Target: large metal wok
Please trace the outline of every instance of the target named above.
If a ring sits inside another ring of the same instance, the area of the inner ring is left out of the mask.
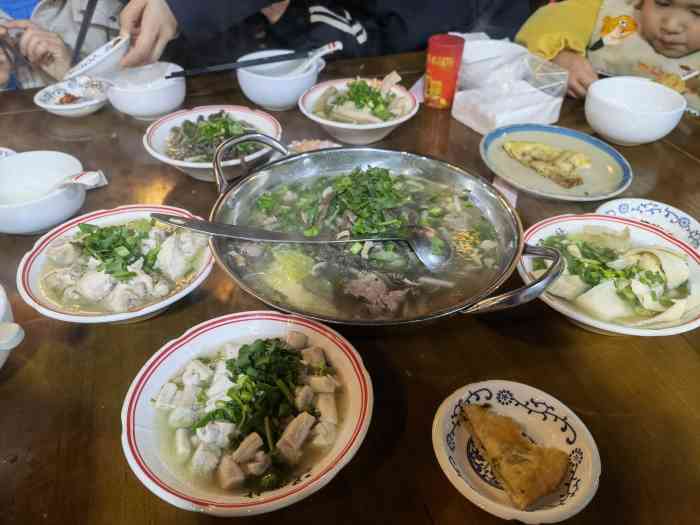
[[[332,323],[359,325],[390,325],[415,323],[458,313],[479,313],[496,311],[520,305],[538,297],[560,274],[563,268],[563,261],[557,251],[546,248],[524,244],[522,224],[513,207],[486,181],[446,162],[410,153],[365,147],[348,147],[328,149],[292,155],[281,143],[266,135],[254,133],[228,140],[220,145],[215,155],[214,168],[219,194],[210,214],[210,220],[232,224],[247,224],[246,220],[257,198],[265,191],[281,183],[289,183],[320,175],[333,176],[347,173],[356,167],[378,166],[388,168],[394,173],[404,173],[452,185],[459,191],[466,189],[471,192],[471,200],[495,228],[500,246],[500,257],[490,275],[461,286],[457,297],[435,301],[435,307],[416,315],[403,315],[387,318],[361,312],[357,309],[349,311],[342,309],[329,315],[326,311],[295,305],[293,297],[288,298],[250,279],[251,268],[230,255],[236,241],[213,237],[210,242],[216,260],[232,279],[247,292],[273,307],[288,312]],[[249,174],[231,183],[226,182],[221,167],[221,160],[226,150],[240,143],[250,141],[263,143],[278,151],[282,157],[252,170]],[[520,257],[525,255],[543,257],[553,262],[544,275],[529,285],[499,295],[491,296],[513,272]]]

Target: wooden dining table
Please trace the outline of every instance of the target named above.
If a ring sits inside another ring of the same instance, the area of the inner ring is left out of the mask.
[[[599,448],[602,465],[599,490],[588,506],[567,521],[573,524],[699,524],[698,499],[700,482],[700,330],[667,337],[605,336],[582,329],[537,299],[515,309],[487,315],[460,315],[410,327],[378,328],[335,326],[359,351],[372,379],[375,397],[371,426],[357,454],[328,485],[304,500],[270,514],[238,519],[251,523],[310,523],[495,524],[502,521],[468,501],[450,484],[432,452],[431,429],[436,409],[447,396],[466,384],[491,379],[512,380],[543,390],[570,407],[588,427]],[[196,324],[229,313],[270,308],[242,290],[217,266],[199,289],[153,319],[131,324],[70,324],[45,317],[22,302],[15,284],[18,263],[39,236],[4,235],[0,235],[0,279],[26,336],[0,371],[0,524],[100,524],[216,523],[217,518],[176,508],[150,493],[131,472],[122,452],[120,411],[129,385],[146,360],[164,344]],[[104,170],[110,185],[89,192],[81,213],[135,203],[165,203],[207,216],[217,196],[215,184],[197,181],[149,156],[141,142],[147,125],[107,107],[88,117],[73,119],[50,115],[32,104],[33,92],[0,92],[0,146],[20,151],[57,150],[76,156],[86,168]],[[623,196],[655,199],[700,218],[700,121],[688,115],[668,137],[648,145],[618,148],[634,169],[634,180]],[[452,118],[449,111],[424,108],[375,146],[424,154],[451,162],[490,181],[493,177],[479,155],[480,135]],[[383,75],[397,69],[408,88],[423,74],[425,55],[411,54],[331,62],[321,79]],[[223,74],[189,79],[186,107],[219,104],[253,105],[242,95],[233,75]],[[543,200],[520,192],[516,206],[525,227],[557,214],[593,212],[600,203],[573,203]],[[283,126],[283,141],[330,137],[316,124],[294,109],[273,114]],[[558,124],[591,134],[580,100],[565,100]],[[516,274],[504,285],[511,288],[522,284]]]

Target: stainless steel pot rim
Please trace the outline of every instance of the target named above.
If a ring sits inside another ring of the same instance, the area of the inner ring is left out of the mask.
[[[210,220],[216,220],[224,204],[229,201],[229,196],[243,184],[248,183],[260,172],[289,163],[303,162],[316,156],[330,153],[339,154],[346,152],[364,152],[404,156],[441,165],[455,174],[473,180],[494,197],[500,208],[507,214],[507,218],[513,225],[516,235],[516,245],[506,266],[485,288],[467,298],[458,305],[445,308],[412,318],[398,319],[359,319],[337,318],[290,307],[264,297],[236,275],[224,260],[225,256],[217,245],[217,241],[212,239],[210,243],[215,259],[225,272],[246,292],[266,304],[285,312],[306,317],[327,323],[363,326],[385,326],[415,324],[450,316],[461,312],[474,313],[501,309],[493,304],[485,305],[483,309],[478,307],[482,302],[494,303],[489,296],[497,290],[513,273],[525,250],[523,227],[517,212],[500,191],[479,175],[475,175],[456,165],[430,156],[395,150],[363,146],[358,146],[329,148],[289,155],[287,149],[280,145],[286,156],[269,162],[257,168],[251,173],[236,180],[221,192],[210,213]],[[532,285],[534,287],[545,282],[542,290],[557,277],[561,270],[561,262],[556,259],[551,271]],[[506,308],[520,303],[516,297]],[[515,294],[511,292],[498,297]],[[528,246],[529,251],[535,249]],[[226,142],[220,148],[226,147]]]

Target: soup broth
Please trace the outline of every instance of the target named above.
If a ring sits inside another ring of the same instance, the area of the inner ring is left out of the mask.
[[[452,256],[447,266],[438,274],[430,273],[418,260],[408,244],[401,242],[359,242],[343,244],[273,244],[227,241],[227,251],[244,282],[268,299],[313,314],[343,319],[391,319],[414,318],[455,307],[466,297],[475,295],[499,275],[505,255],[497,231],[467,191],[421,177],[391,173],[388,169],[368,167],[340,174],[312,177],[288,184],[277,185],[257,194],[249,209],[241,210],[233,222],[278,231],[301,233],[310,237],[325,235],[339,238],[386,232],[399,232],[414,226],[430,228],[434,233],[433,250],[439,254],[449,246]]]

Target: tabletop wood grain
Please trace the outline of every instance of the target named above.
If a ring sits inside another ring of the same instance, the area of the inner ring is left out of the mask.
[[[304,501],[274,513],[240,521],[254,523],[297,523],[324,520],[332,523],[493,524],[502,521],[476,507],[458,493],[442,473],[433,454],[430,431],[435,410],[445,397],[467,383],[496,378],[523,382],[548,392],[572,408],[589,428],[599,447],[602,461],[601,486],[591,504],[568,522],[575,524],[698,524],[697,497],[700,487],[700,337],[698,331],[665,338],[607,337],[582,330],[537,300],[515,310],[487,316],[460,316],[409,328],[364,329],[339,327],[361,353],[375,386],[375,408],[370,430],[357,455],[329,485]],[[122,455],[120,409],[131,380],[154,350],[194,325],[225,313],[266,308],[231,282],[217,266],[201,288],[162,314],[146,322],[124,325],[73,325],[44,318],[21,301],[15,287],[17,263],[38,237],[0,235],[0,280],[7,289],[17,319],[28,334],[0,372],[0,523],[106,524],[217,523],[216,518],[179,510],[155,497],[134,477]],[[89,192],[82,212],[134,203],[167,203],[207,216],[216,196],[215,185],[196,181],[150,157],[140,144],[146,125],[105,108],[93,116],[74,120],[50,115],[33,107],[31,93],[4,93],[0,95],[0,145],[20,151],[46,149],[63,151],[78,157],[86,167],[103,169],[111,181],[108,187]],[[700,218],[700,129],[697,120],[687,116],[669,137],[651,145],[619,149],[632,166],[636,177],[625,195],[660,200]],[[397,129],[379,146],[433,155],[491,180],[477,150],[481,136],[451,118],[449,112],[422,108],[414,118]],[[408,87],[423,73],[424,55],[414,54],[331,63],[323,77],[385,74],[397,68]],[[190,81],[186,106],[214,103],[247,104],[231,75],[220,75]],[[520,194],[517,207],[525,226],[554,214],[593,211],[597,204],[573,204],[539,200]],[[323,131],[295,110],[274,114],[284,127],[284,141],[325,137]],[[579,101],[566,101],[559,124],[590,133]],[[514,275],[506,286],[520,283]]]

